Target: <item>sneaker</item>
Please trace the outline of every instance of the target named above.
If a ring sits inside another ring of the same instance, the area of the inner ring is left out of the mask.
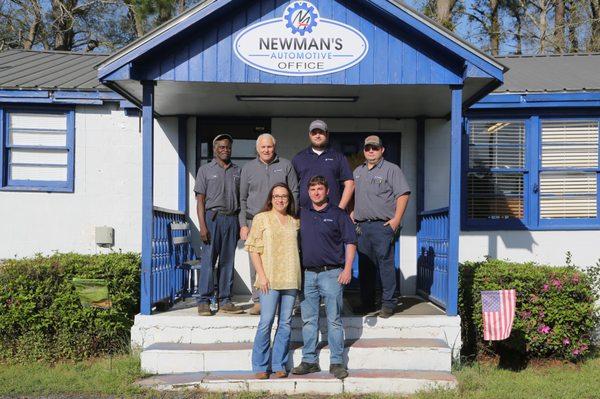
[[[239,307],[231,302],[227,302],[227,303],[222,304],[219,309],[219,310],[224,312],[227,313],[236,314],[240,314],[244,313],[243,309]]]
[[[332,375],[334,375],[335,378],[339,379],[343,379],[347,377],[348,376],[348,372],[345,367],[341,364],[331,364],[329,370]]]
[[[394,313],[394,309],[389,308],[385,307],[382,307],[380,313],[379,312],[379,317],[383,318],[387,318],[391,317]]]
[[[198,314],[201,316],[212,316],[212,313],[210,309],[210,305],[207,303],[199,303],[197,307]]]
[[[248,314],[253,315],[260,315],[261,308],[260,303],[254,303],[254,305],[248,310]]]
[[[291,372],[296,375],[303,375],[311,373],[320,372],[321,370],[318,364],[314,363],[311,363],[301,362],[299,366],[293,368]]]

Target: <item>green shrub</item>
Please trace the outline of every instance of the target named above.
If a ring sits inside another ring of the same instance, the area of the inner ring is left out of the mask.
[[[98,255],[82,255],[69,253],[4,261],[0,266],[0,359],[17,361],[75,359],[120,352],[127,348],[133,319],[139,308],[139,280],[140,260],[139,255],[130,253],[125,254],[117,253]],[[82,307],[72,281],[73,277],[106,279],[113,308],[105,309]]]
[[[509,350],[530,358],[552,358],[577,360],[589,354],[592,335],[597,322],[595,307],[596,296],[590,284],[588,276],[572,267],[557,267],[543,266],[532,263],[514,263],[491,259],[484,262],[468,262],[462,265],[460,273],[459,304],[463,328],[463,344],[467,353],[486,351],[498,352]],[[490,343],[483,340],[481,301],[481,290],[516,289],[517,299],[515,318],[511,335],[507,340]]]

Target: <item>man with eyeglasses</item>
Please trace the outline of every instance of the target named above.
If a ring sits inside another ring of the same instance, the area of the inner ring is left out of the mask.
[[[364,154],[366,161],[355,169],[353,175],[355,183],[355,203],[354,210],[351,215],[358,226],[359,280],[362,304],[360,312],[368,313],[375,310],[375,293],[377,273],[381,282],[382,292],[380,317],[388,318],[394,314],[397,305],[396,290],[396,278],[394,260],[394,243],[410,196],[410,188],[402,171],[399,166],[385,160],[383,156],[385,149],[381,140],[378,136],[373,135],[366,138],[364,144]]]
[[[290,161],[279,157],[276,152],[276,140],[270,133],[264,133],[257,138],[256,143],[257,158],[245,164],[241,170],[240,191],[240,212],[239,216],[240,232],[240,239],[245,241],[248,236],[254,216],[260,212],[264,206],[269,192],[276,183],[286,183],[293,194],[295,203],[297,203],[298,195],[298,182],[296,174]],[[252,300],[254,304],[248,313],[254,315],[260,315],[259,292],[253,285],[252,292]],[[251,266],[251,281],[255,282],[255,268]]]
[[[309,180],[314,176],[321,175],[325,177],[329,186],[329,203],[345,210],[352,197],[354,185],[351,169],[345,156],[329,146],[329,134],[327,124],[321,120],[314,120],[309,127],[309,138],[311,145],[297,154],[292,161],[295,170],[298,175],[300,189],[299,198],[299,204],[300,208],[309,208],[311,203],[307,188]]]
[[[198,314],[204,316],[212,315],[210,308],[210,299],[214,289],[213,276],[214,266],[218,257],[219,265],[219,276],[218,291],[219,310],[228,313],[243,313],[242,309],[234,304],[231,300],[234,273],[234,258],[238,239],[239,227],[238,221],[239,203],[240,168],[231,162],[231,155],[233,139],[229,134],[221,134],[213,139],[214,158],[211,162],[200,167],[197,174],[194,190],[196,194],[200,236],[202,242],[201,253],[200,275],[198,287]]]

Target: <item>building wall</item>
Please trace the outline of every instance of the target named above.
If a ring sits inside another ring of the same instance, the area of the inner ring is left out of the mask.
[[[598,245],[600,233],[596,231],[476,231],[468,232],[462,231],[460,242],[460,262],[482,260],[488,255],[495,258],[521,262],[533,261],[541,264],[564,265],[566,252],[571,251],[573,263],[579,266],[587,266],[595,264],[600,258],[600,249]]]
[[[450,121],[439,119],[427,119],[425,125],[425,138],[424,155],[425,159],[424,166],[424,210],[432,210],[449,206],[449,180],[450,158],[450,136],[451,126]]]
[[[115,228],[115,244],[112,250],[133,251],[140,252],[141,245],[141,138],[139,117],[127,117],[115,104],[100,106],[77,106],[75,118],[75,180],[73,193],[17,192],[0,192],[0,219],[6,228],[0,229],[0,258],[31,256],[36,253],[50,254],[54,251],[86,253],[97,253],[111,251],[95,245],[95,226],[109,226]],[[177,203],[177,143],[176,120],[171,118],[155,124],[155,205],[176,209]]]

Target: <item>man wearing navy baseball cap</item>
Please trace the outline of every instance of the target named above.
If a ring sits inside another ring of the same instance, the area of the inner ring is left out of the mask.
[[[308,208],[312,204],[308,194],[308,183],[313,176],[321,175],[326,178],[329,188],[329,204],[345,209],[353,196],[354,185],[352,172],[345,156],[329,146],[329,133],[327,124],[321,120],[314,120],[310,125],[308,131],[310,146],[300,152],[293,158],[292,163],[298,175],[300,191],[299,196],[299,204],[301,208]]]

